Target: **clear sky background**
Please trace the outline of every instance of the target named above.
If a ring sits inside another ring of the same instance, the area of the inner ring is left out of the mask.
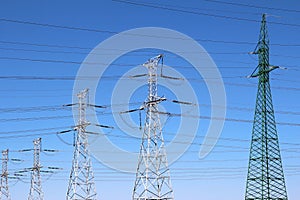
[[[245,78],[257,67],[257,57],[247,54],[255,49],[258,38],[262,13],[268,13],[267,17],[270,42],[270,64],[282,66],[287,69],[272,71],[271,76],[272,93],[278,132],[288,195],[290,200],[297,200],[299,196],[300,170],[299,99],[300,93],[299,70],[300,30],[300,4],[297,0],[285,1],[230,1],[219,0],[177,1],[130,1],[125,2],[103,0],[86,2],[64,1],[1,1],[0,12],[0,96],[0,127],[0,139],[1,149],[10,149],[9,158],[21,159],[21,162],[9,161],[9,170],[11,174],[32,166],[32,152],[19,151],[32,148],[32,140],[41,136],[43,149],[56,149],[57,153],[41,153],[41,162],[46,171],[48,166],[62,168],[54,173],[42,173],[42,184],[45,200],[65,199],[71,166],[73,146],[73,133],[57,136],[57,132],[67,130],[74,125],[71,108],[61,106],[72,102],[73,83],[80,64],[94,47],[104,40],[119,32],[134,28],[145,27],[160,27],[173,29],[196,39],[208,52],[214,60],[222,75],[225,84],[227,99],[227,119],[235,119],[226,121],[221,137],[213,151],[203,159],[199,159],[198,152],[208,127],[209,121],[201,118],[197,135],[190,147],[181,158],[170,166],[172,182],[176,200],[196,199],[217,200],[217,199],[230,200],[244,198],[252,123],[243,120],[253,120],[257,80]],[[162,51],[150,49],[130,53],[116,60],[108,69],[98,86],[96,100],[96,105],[108,105],[105,110],[98,109],[98,117],[103,124],[113,126],[115,130],[104,130],[116,145],[129,151],[138,152],[140,141],[127,135],[118,129],[111,112],[111,98],[112,90],[118,78],[129,70]],[[94,159],[93,163],[98,199],[118,199],[127,200],[131,199],[135,175],[112,170]],[[188,78],[197,94],[199,106],[204,117],[210,115],[210,100],[208,91],[201,77],[189,63],[171,53],[165,52],[164,63],[173,67]],[[19,180],[11,179],[9,183],[12,199],[27,199],[30,186],[30,173],[24,173]],[[162,116],[166,122],[164,127],[166,143],[173,138],[180,119]],[[146,87],[141,87],[133,95],[130,102],[131,108],[138,108],[147,96]],[[166,101],[162,106],[167,112],[179,113],[179,106]],[[174,98],[174,94],[164,87],[159,87],[159,94]],[[133,112],[132,117],[138,126],[138,114]],[[109,53],[115,53],[119,50],[115,47]],[[145,77],[138,80],[146,82]]]

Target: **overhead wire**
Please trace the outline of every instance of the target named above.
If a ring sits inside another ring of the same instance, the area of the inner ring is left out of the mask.
[[[107,54],[92,52],[85,52],[71,51],[67,51],[49,50],[40,50],[32,49],[18,48],[14,48],[0,47],[0,50],[20,51],[30,52],[47,53],[54,53],[73,54],[80,54],[85,55],[89,54],[96,55],[118,55],[118,53],[107,53]],[[228,55],[245,55],[249,53],[247,52],[204,52],[206,51],[200,52],[195,52],[191,51],[189,52],[172,52],[175,53],[191,53],[189,54],[195,53],[200,54],[198,53],[209,54]],[[156,51],[152,51],[146,50],[141,49],[141,50],[132,52],[135,54],[127,54],[126,57],[139,56],[145,56],[149,57],[149,53],[156,53]],[[108,49],[111,51],[124,51],[121,49]],[[297,58],[296,56],[292,58]],[[140,54],[143,53],[145,54]]]
[[[253,123],[253,120],[246,119],[230,118],[227,117],[225,118],[214,117],[202,115],[198,115],[184,114],[179,113],[161,112],[157,112],[162,115],[166,115],[170,117],[185,117],[202,119],[209,120],[222,120],[230,122],[245,123]],[[9,122],[29,121],[37,121],[65,119],[71,118],[75,117],[72,115],[63,115],[59,116],[46,116],[30,117],[6,118],[2,118],[0,119],[0,123]],[[285,122],[278,122],[275,124],[279,125],[288,126],[293,126],[297,127],[300,126],[300,124],[299,123]],[[112,112],[102,112],[97,114],[106,115],[110,115],[114,113]],[[117,112],[115,112],[115,114],[120,114]]]
[[[223,19],[235,20],[240,21],[245,21],[249,22],[260,23],[260,21],[255,19],[244,18],[240,17],[236,17],[225,15],[214,14],[210,13],[198,12],[190,10],[185,10],[180,8],[170,7],[166,5],[162,6],[159,4],[142,3],[140,2],[125,0],[111,0],[113,1],[121,3],[133,5],[137,6],[148,7],[158,9],[166,10],[174,12],[185,13],[197,15],[212,17]],[[299,28],[300,26],[300,24],[296,24],[277,22],[272,21],[267,23],[272,24],[278,25],[287,26]]]
[[[228,178],[232,178],[237,176],[238,175],[242,175],[244,174],[235,173],[230,175],[226,174],[225,173],[224,177],[218,176],[216,175],[215,177],[211,175],[215,174],[214,172],[213,174],[209,174],[207,177],[203,176],[199,177],[192,175],[176,176],[175,175],[175,180],[179,178],[181,180],[189,180],[193,179],[198,180],[202,180],[206,178],[208,179],[206,180],[213,180],[215,178],[219,180],[223,178],[225,179],[226,178],[227,180],[229,175],[230,177]],[[116,181],[111,179],[107,180],[107,178],[111,178],[112,177],[107,176],[105,181]],[[120,176],[116,177],[114,176],[113,178],[119,180],[117,181],[121,180],[121,181],[124,179],[120,179]],[[287,174],[290,175],[298,175],[298,173],[293,173],[291,174]],[[225,160],[221,160],[220,162],[226,162]],[[68,30],[71,27],[67,27]],[[56,28],[60,28],[62,27],[58,27]],[[64,175],[64,179],[65,181],[65,177]],[[185,172],[181,173],[184,174],[184,173]],[[187,161],[182,161],[185,162]],[[184,168],[183,170],[185,170]],[[103,180],[102,178],[101,180]],[[197,144],[198,146],[198,143]]]
[[[264,9],[271,10],[287,12],[300,13],[300,10],[293,9],[279,8],[263,6],[254,5],[250,4],[246,4],[234,2],[223,1],[217,0],[202,0],[204,1],[212,3],[224,4],[237,6],[241,7],[254,8]]]
[[[70,110],[69,108],[59,105],[55,105],[51,106],[38,106],[22,107],[6,108],[0,108],[0,113],[17,112],[32,112],[49,111],[53,111],[66,110]]]
[[[0,76],[0,79],[5,79],[24,80],[66,80],[85,79],[89,79],[94,78],[92,77],[80,77],[82,76],[76,77],[51,77],[27,76]],[[250,87],[256,87],[256,84],[247,84],[239,83],[227,82],[227,81],[223,83],[228,86]],[[100,78],[103,79],[131,79],[135,77],[129,76],[102,76],[100,77],[94,77],[96,79]],[[300,91],[300,88],[294,87],[273,86],[272,88],[274,89],[281,90]],[[204,82],[210,79],[217,79],[215,78],[205,78],[207,79],[201,78],[203,79],[197,78],[189,78],[184,77],[189,81],[193,81],[200,82],[198,81]],[[224,79],[227,78],[229,79],[236,78],[245,78],[246,80],[246,77],[240,76],[231,76],[227,77],[225,76],[220,78]],[[215,82],[211,81],[208,83],[213,84],[219,84],[219,82]],[[50,60],[41,60],[47,62]],[[123,64],[117,64],[118,66]],[[54,61],[57,62],[61,62],[59,61]],[[184,80],[179,80],[182,81]]]
[[[118,55],[118,53],[107,53],[107,54],[91,52],[68,51],[52,50],[40,50],[32,49],[18,48],[14,48],[0,47],[0,50],[19,51],[31,52],[42,53],[51,53],[70,54],[78,54],[85,55],[89,54],[94,55]],[[143,57],[148,56],[146,57],[152,56],[148,54],[151,53],[155,53],[154,51],[144,50],[138,50],[140,51],[135,51],[134,54],[127,54],[126,57]],[[250,53],[248,52],[214,52],[208,51],[210,52],[203,52],[205,54],[218,55],[247,55]],[[295,56],[280,54],[270,54],[270,56],[283,57],[288,58],[299,59],[300,57],[300,56]],[[192,54],[193,53],[198,53],[196,54],[203,53],[201,52],[196,52],[190,51],[192,52],[172,52],[175,53],[188,53]],[[122,51],[124,50],[113,49],[109,49],[109,51]],[[88,49],[91,50],[93,49]],[[145,54],[140,54],[143,53]]]
[[[59,25],[43,23],[39,23],[31,21],[17,20],[5,18],[0,18],[0,21],[22,24],[33,25],[44,27],[61,28],[61,29],[76,30],[92,32],[104,33],[111,34],[117,34],[120,32],[107,30],[99,29],[92,29],[79,27]],[[197,13],[201,15],[201,13],[195,12],[191,12],[179,9],[170,8],[158,6],[159,5],[146,4],[135,2],[120,0],[113,0],[113,1],[131,4],[135,5],[146,6],[163,9],[188,13],[197,14]],[[205,13],[202,15],[216,17],[224,19],[232,19],[244,21],[256,22],[257,23],[261,21],[257,20],[244,18],[240,18],[227,16],[211,14],[205,14]],[[209,40],[201,39],[195,39],[198,41],[202,41],[222,43],[243,44],[249,44],[253,45],[257,44],[257,43],[238,41],[231,41],[215,40],[207,39]],[[7,41],[7,42],[2,40],[0,42],[5,43],[16,43],[29,45],[40,46],[57,47],[62,48],[60,47],[75,48],[79,48],[88,49],[84,47],[73,47],[69,46],[69,47],[62,45],[51,45],[35,44],[23,42],[11,42]],[[160,36],[148,35],[136,34],[132,34],[126,33],[133,36],[146,37],[164,38],[166,37]],[[289,26],[300,27],[300,24],[291,24],[276,22],[268,22],[268,23],[280,25],[285,25]],[[299,45],[291,44],[274,44],[272,45],[281,46],[300,46],[300,43]],[[166,38],[172,39],[178,39],[182,40],[182,38],[172,38],[168,37]]]
[[[62,127],[55,127],[47,128],[29,129],[12,131],[8,131],[0,132],[0,135],[11,134],[17,134],[22,133],[22,134],[26,133],[39,132],[52,130],[56,130],[58,131],[54,132],[51,133],[56,134],[65,131],[60,131],[63,130],[68,129],[73,127],[75,126],[66,126]],[[208,139],[217,139],[222,141],[239,142],[250,142],[250,140],[248,139],[243,139],[231,137],[219,137],[221,138],[214,137],[210,137],[198,135],[195,135],[195,136],[182,133],[179,134],[183,137],[189,137],[197,139],[205,138]],[[107,133],[102,136],[116,137],[119,138],[137,139],[135,138],[130,137],[132,136],[119,135],[112,133]],[[282,142],[279,144],[286,145],[295,146],[299,146],[300,144],[300,143],[292,143]],[[171,136],[176,135],[176,134],[177,133],[173,132],[164,131],[164,134],[167,135]],[[114,127],[114,129],[122,130],[120,128]],[[98,135],[101,136],[101,135],[102,134]]]
[[[43,43],[23,42],[18,41],[14,41],[0,40],[0,44],[21,45],[40,47],[60,48],[74,49],[87,50],[91,51],[94,48],[90,47],[75,46],[65,45],[49,44]],[[219,43],[229,44],[242,45],[257,45],[257,42],[239,41],[222,40],[208,39],[201,39],[197,38],[196,41],[200,42]],[[274,43],[270,43],[270,46],[280,46],[295,47],[300,46],[300,44],[294,44]],[[113,51],[124,51],[129,49],[114,49],[116,48],[105,49],[101,48],[102,50]],[[143,50],[143,52],[149,52],[144,50]]]

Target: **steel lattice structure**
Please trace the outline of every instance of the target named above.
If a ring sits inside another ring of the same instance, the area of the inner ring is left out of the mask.
[[[133,200],[173,200],[173,190],[171,185],[170,172],[168,166],[166,151],[165,149],[160,120],[158,109],[158,104],[166,99],[157,96],[157,69],[159,61],[162,59],[162,54],[147,61],[144,65],[148,70],[148,97],[144,107],[146,111],[146,120],[144,128],[138,161],[138,165],[136,174],[136,178],[133,193]]]
[[[34,157],[33,166],[31,170],[31,185],[28,200],[43,200],[43,194],[41,182],[41,167],[42,167],[40,163],[41,144],[41,138],[38,138],[33,141],[34,145]]]
[[[283,170],[276,127],[269,78],[269,72],[279,67],[269,65],[269,42],[266,24],[266,15],[264,14],[262,18],[259,41],[254,53],[259,55],[259,64],[255,71],[252,73],[251,77],[258,77],[259,81],[257,95],[255,112],[253,128],[248,171],[246,189],[245,200],[288,200],[287,195]]]
[[[77,135],[75,145],[74,155],[67,193],[66,200],[97,200],[97,195],[94,180],[94,176],[92,171],[91,162],[90,156],[88,148],[88,137],[86,132],[86,128],[89,124],[86,119],[86,111],[88,104],[88,89],[82,91],[77,95],[79,102],[78,101],[79,114],[79,118],[77,126],[76,125]]]
[[[8,174],[9,176],[8,169],[8,154],[9,150],[7,149],[2,151],[2,171],[1,178],[0,195],[0,200],[9,200],[11,199],[9,190],[8,179]]]

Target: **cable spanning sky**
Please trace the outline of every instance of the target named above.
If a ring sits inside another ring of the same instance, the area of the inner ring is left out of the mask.
[[[177,161],[170,163],[171,179],[176,200],[194,199],[222,200],[243,199],[245,193],[249,151],[257,86],[257,79],[248,77],[254,70],[259,62],[257,56],[252,54],[257,44],[262,13],[267,13],[267,23],[270,42],[270,63],[280,68],[272,71],[270,77],[273,100],[288,195],[290,200],[297,200],[300,194],[298,188],[300,180],[300,107],[299,103],[300,92],[299,69],[300,31],[300,3],[296,1],[247,1],[242,3],[236,0],[227,1],[223,0],[173,1],[102,0],[86,2],[62,1],[50,1],[2,2],[0,8],[0,77],[1,89],[0,121],[1,127],[0,134],[1,150],[10,149],[8,168],[12,178],[9,182],[12,199],[26,199],[29,193],[30,177],[28,170],[32,165],[33,159],[32,151],[34,139],[41,137],[44,151],[41,155],[41,163],[43,167],[42,184],[45,200],[56,200],[65,199],[71,166],[74,140],[74,122],[72,110],[73,86],[80,65],[94,48],[103,41],[123,31],[144,27],[158,27],[172,29],[187,35],[202,45],[214,61],[220,72],[225,87],[227,101],[225,123],[221,136],[212,152],[204,158],[199,159],[199,152],[210,123],[211,105],[210,95],[204,79],[191,64],[173,52],[149,48],[132,51],[120,57],[112,63],[99,62],[87,64],[93,69],[109,65],[99,81],[95,98],[95,105],[91,108],[96,114],[104,134],[115,146],[133,153],[139,152],[140,139],[125,131],[119,124],[124,117],[121,111],[137,110],[129,113],[135,125],[127,129],[139,133],[144,123],[145,113],[138,111],[147,97],[147,72],[142,66],[149,58],[164,53],[163,64],[181,73],[187,80],[182,80],[174,74],[168,74],[168,68],[159,68],[161,78],[175,85],[179,85],[188,82],[195,92],[198,102],[189,102],[189,97],[180,100],[171,90],[164,86],[158,86],[158,94],[168,99],[160,104],[160,113],[166,145],[170,144],[176,135],[182,118],[192,122],[196,119],[201,120],[194,139],[188,131],[180,133],[187,139],[180,143],[190,146]],[[115,170],[93,158],[92,160],[98,198],[111,200],[118,199],[127,200],[131,199],[135,174]],[[113,90],[118,81],[123,81],[127,84],[145,84],[132,93],[130,100],[112,102]],[[135,165],[108,149],[96,153],[111,157],[111,162],[127,165]],[[106,56],[116,55],[124,50],[121,44],[103,50]],[[142,68],[140,74],[125,74],[135,67]],[[91,76],[81,76],[81,80],[94,80],[98,78],[98,73]],[[200,115],[191,114],[196,107],[200,109]],[[146,34],[135,36],[146,39],[153,36]],[[177,155],[179,150],[174,149],[166,153]],[[166,36],[155,36],[157,40],[165,40]],[[193,55],[197,52],[191,48],[187,54]],[[182,114],[180,106],[188,110]],[[204,65],[201,70],[212,70]],[[211,81],[217,81],[216,77],[210,77]],[[219,109],[224,109],[219,105],[212,105]],[[172,38],[175,42],[180,39]]]

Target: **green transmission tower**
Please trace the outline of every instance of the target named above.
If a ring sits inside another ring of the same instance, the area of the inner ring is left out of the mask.
[[[266,24],[266,15],[264,14],[262,18],[259,40],[258,44],[253,54],[258,54],[259,64],[255,70],[250,76],[259,78],[257,95],[252,137],[248,171],[246,189],[245,200],[288,200],[287,195],[281,158],[274,114],[269,78],[269,72],[279,67],[277,66],[269,66],[269,42]]]

